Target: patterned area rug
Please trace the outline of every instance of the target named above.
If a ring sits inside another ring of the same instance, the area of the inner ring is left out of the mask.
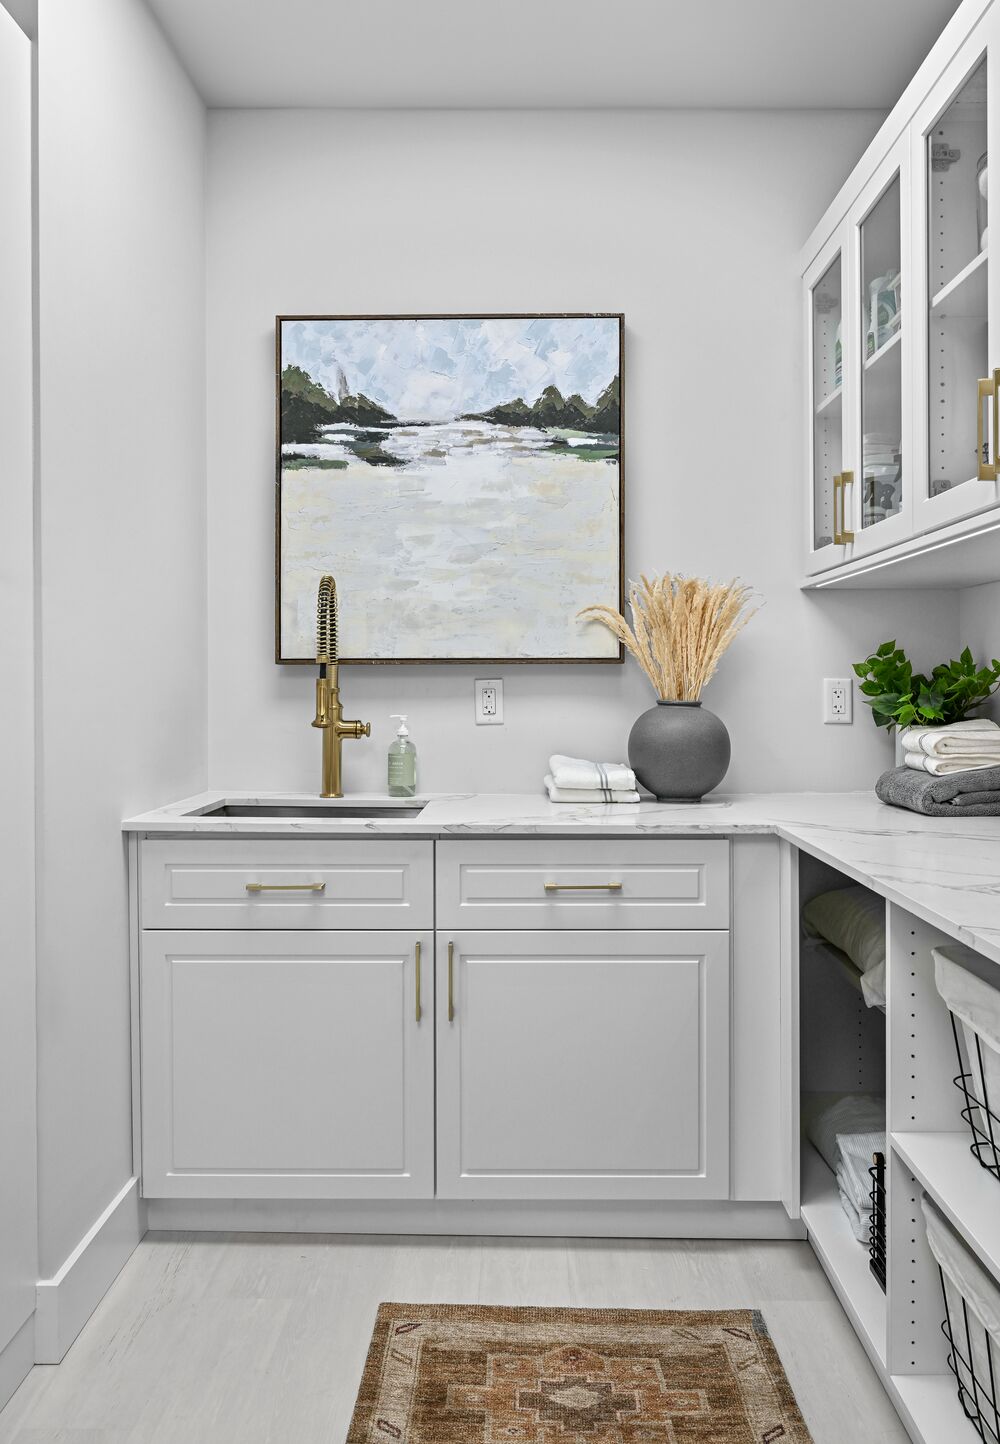
[[[380,1307],[346,1444],[653,1444],[807,1444],[810,1438],[759,1311],[675,1312],[514,1308],[383,1303]]]

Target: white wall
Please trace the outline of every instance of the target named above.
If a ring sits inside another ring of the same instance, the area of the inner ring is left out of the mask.
[[[141,0],[46,0],[39,22],[40,495],[40,823],[38,970],[40,1260],[43,1277],[56,1271],[132,1173],[125,855],[119,829],[122,816],[201,787],[205,778],[203,229],[204,109]]]
[[[978,665],[982,665],[1000,656],[1000,581],[962,590],[959,594],[959,647],[970,646]],[[1000,694],[996,694],[978,715],[990,716],[1000,722]]]
[[[3,479],[0,504],[0,673],[3,687],[0,783],[4,822],[0,830],[0,1221],[0,1355],[33,1311],[37,1263],[35,1117],[34,765],[32,380],[31,45],[5,9],[0,6],[0,194],[3,198],[3,221],[0,225],[0,475]],[[0,1408],[13,1382],[0,1364]]]
[[[800,594],[799,499],[802,476],[800,293],[795,271],[797,249],[879,123],[872,113],[210,112],[208,254],[210,698],[210,773],[213,785],[317,789],[319,744],[310,726],[312,679],[306,669],[273,665],[273,318],[276,313],[624,310],[627,324],[625,377],[627,572],[665,570],[745,576],[763,594],[767,606],[736,645],[705,697],[733,733],[734,760],[726,785],[739,790],[867,786],[892,754],[865,714],[849,729],[820,725],[820,682],[895,633],[919,652],[951,647],[957,606],[951,594],[923,600],[902,593],[815,597]],[[632,721],[653,699],[631,663],[617,667],[513,667],[505,669],[505,727],[474,727],[471,668],[457,667],[350,668],[342,676],[347,715],[373,721],[373,739],[345,745],[347,789],[384,788],[390,712],[407,710],[418,749],[421,785],[429,790],[537,788],[551,750],[621,757]]]

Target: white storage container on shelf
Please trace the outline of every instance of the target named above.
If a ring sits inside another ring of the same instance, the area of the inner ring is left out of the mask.
[[[985,1444],[997,1444],[1000,1439],[1000,1416],[997,1391],[1000,1378],[1000,1284],[990,1275],[926,1194],[921,1201],[930,1250],[940,1270],[945,1311],[942,1329],[948,1344],[947,1363],[957,1379],[959,1400]]]
[[[954,1081],[965,1101],[960,1114],[969,1126],[972,1136],[971,1150],[981,1165],[1000,1181],[1000,1013],[1000,990],[980,974],[996,967],[959,944],[933,949],[936,988],[949,1009],[960,1070]]]

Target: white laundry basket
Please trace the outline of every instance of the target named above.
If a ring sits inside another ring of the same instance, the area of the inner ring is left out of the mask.
[[[921,1200],[930,1249],[940,1269],[946,1319],[941,1327],[948,1344],[947,1363],[956,1377],[960,1402],[985,1444],[997,1444],[1000,1439],[1000,1413],[998,1409],[998,1383],[1000,1379],[1000,1285],[990,1275],[926,1194]]]
[[[985,981],[967,965],[971,961],[980,969],[984,962],[959,945],[933,949],[936,988],[949,1008],[959,1063],[959,1073],[954,1081],[965,1099],[960,1113],[972,1131],[972,1152],[983,1167],[1000,1181],[1000,989]],[[1000,983],[1000,968],[996,970]]]

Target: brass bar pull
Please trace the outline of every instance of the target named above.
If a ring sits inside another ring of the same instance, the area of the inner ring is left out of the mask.
[[[416,992],[415,1011],[415,1019],[417,1023],[420,1023],[422,1017],[421,996],[421,941],[415,942],[415,988]]]
[[[844,471],[841,475],[841,518],[840,541],[842,545],[853,542],[855,538],[854,532],[846,529],[846,489],[848,485],[854,486],[854,471]]]
[[[325,891],[326,882],[316,882],[301,884],[267,884],[254,882],[245,884],[246,892],[251,893],[259,893],[265,891],[306,891],[316,893],[321,893]]]
[[[544,882],[544,891],[553,892],[565,890],[579,891],[583,890],[616,891],[622,891],[623,883],[619,881],[614,882],[583,884],[568,883],[562,884],[551,882]]]
[[[995,481],[997,477],[998,422],[997,411],[998,373],[994,372],[992,377],[980,378],[977,382],[977,479]],[[992,433],[993,446],[990,454],[984,421],[984,412],[985,406],[991,400],[993,404],[993,414]]]
[[[835,546],[841,544],[841,537],[838,513],[838,508],[843,480],[842,474],[835,474],[832,479],[832,510],[833,542]]]
[[[450,941],[448,945],[448,1020],[449,1024],[454,1021],[455,1014],[454,1001],[454,943]]]

